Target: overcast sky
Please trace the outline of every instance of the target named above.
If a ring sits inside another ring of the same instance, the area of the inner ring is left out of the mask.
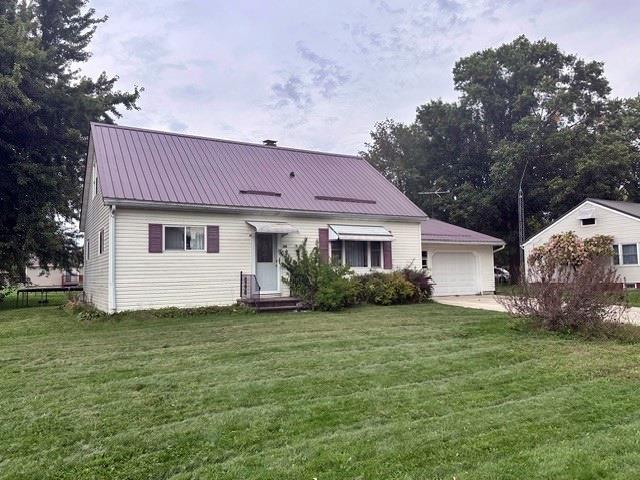
[[[93,76],[103,70],[120,76],[119,87],[130,88],[135,84],[144,87],[139,112],[125,112],[120,124],[255,142],[271,137],[282,145],[352,154],[362,150],[374,123],[389,118],[411,122],[417,106],[435,98],[456,99],[451,72],[455,60],[470,53],[510,41],[524,33],[532,40],[544,37],[559,44],[564,51],[603,62],[615,96],[632,96],[640,92],[640,1],[468,1],[442,0],[422,2],[383,0],[287,1],[125,0],[96,0],[91,3],[100,15],[109,15],[109,22],[100,26],[91,45],[93,57],[83,70]]]

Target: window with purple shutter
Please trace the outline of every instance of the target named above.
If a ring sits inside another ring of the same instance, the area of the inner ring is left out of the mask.
[[[322,262],[328,262],[329,258],[329,233],[328,228],[321,228],[318,230],[319,238],[319,251],[320,257]]]
[[[207,226],[207,253],[219,253],[220,248],[219,244],[220,240],[219,231],[219,226]]]
[[[382,242],[383,248],[382,247],[383,253],[383,269],[393,269],[392,254],[392,242],[388,241],[384,241],[386,242]]]
[[[163,228],[162,224],[148,224],[148,253],[163,253]]]

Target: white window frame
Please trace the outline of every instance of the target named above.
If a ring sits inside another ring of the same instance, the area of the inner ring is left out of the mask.
[[[429,261],[428,250],[422,250],[421,248],[421,268],[424,270],[428,270],[429,266]]]
[[[95,198],[98,189],[97,186],[98,181],[96,165],[95,166],[95,162],[92,166],[91,180],[92,198]]]
[[[594,227],[597,223],[597,219],[594,217],[590,217],[588,218],[584,218],[580,219],[581,225],[581,227],[585,228]],[[584,224],[584,220],[593,220],[593,223],[589,224]]]
[[[186,225],[168,224],[163,226],[163,252],[175,252],[198,253],[203,253],[207,251],[207,227],[204,225]],[[187,249],[186,232],[186,228],[202,228],[204,231],[204,240],[202,249]],[[183,228],[183,249],[166,249],[166,228]]]
[[[353,241],[366,243],[367,259],[367,266],[355,266],[349,267],[355,269],[385,270],[384,265],[384,254],[383,241],[378,241],[380,244],[380,266],[376,267],[370,266],[372,265],[371,258],[371,241],[353,240],[348,241]],[[346,255],[345,240],[339,240],[341,243],[341,265],[346,266]],[[329,258],[333,260],[333,246],[331,242],[329,242]]]

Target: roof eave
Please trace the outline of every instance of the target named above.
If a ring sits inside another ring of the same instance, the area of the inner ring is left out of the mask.
[[[505,246],[507,242],[497,239],[494,241],[486,240],[488,241],[465,241],[449,239],[428,239],[422,238],[422,242],[429,243],[454,244],[475,245],[498,246]]]
[[[364,217],[368,218],[385,219],[397,221],[416,222],[421,222],[428,218],[427,216],[394,215],[363,213],[345,212],[336,212],[307,210],[285,209],[262,207],[252,207],[248,206],[244,207],[235,206],[215,205],[192,204],[122,199],[104,197],[104,203],[108,205],[114,205],[119,207],[178,210],[199,211],[226,213],[267,213],[275,215],[290,215],[333,218],[337,217],[348,218],[360,218]]]

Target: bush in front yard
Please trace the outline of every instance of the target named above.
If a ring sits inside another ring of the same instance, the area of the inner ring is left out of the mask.
[[[433,284],[431,276],[427,275],[424,270],[415,270],[410,268],[406,268],[400,271],[405,279],[415,286],[415,296],[410,300],[414,303],[422,303],[430,300],[433,292]]]
[[[610,331],[612,326],[620,323],[627,308],[620,291],[616,286],[621,283],[611,261],[613,238],[606,236],[598,236],[582,241],[572,231],[552,236],[546,244],[535,249],[528,258],[529,268],[526,282],[522,286],[521,293],[501,299],[502,303],[511,314],[528,318],[543,328],[555,331],[579,331],[588,333],[605,332]]]
[[[418,295],[416,287],[404,277],[404,275],[400,272],[385,273],[381,272],[374,272],[372,273],[359,276],[356,278],[360,284],[360,293],[362,301],[373,304],[382,305],[387,305],[409,303]]]
[[[352,277],[337,277],[332,275],[320,279],[318,290],[315,297],[315,308],[324,311],[334,311],[343,309],[343,308],[355,305],[359,300],[360,284]]]
[[[333,263],[326,263],[321,260],[318,247],[307,250],[307,238],[302,243],[296,247],[293,257],[286,249],[280,251],[282,266],[287,273],[282,279],[283,283],[289,286],[291,294],[301,299],[309,308],[324,310],[337,310],[354,304],[358,297],[357,289],[359,285],[350,279],[351,269],[347,267]]]

